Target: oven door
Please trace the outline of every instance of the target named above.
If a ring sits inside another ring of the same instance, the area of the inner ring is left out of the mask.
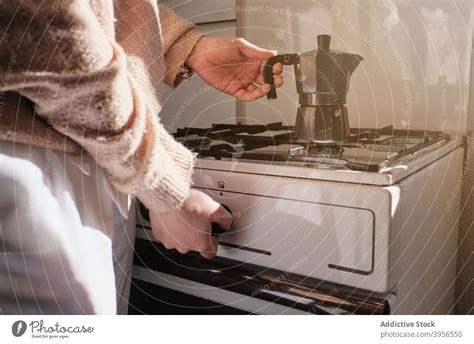
[[[246,313],[257,314],[389,314],[394,305],[395,299],[394,294],[379,294],[278,270],[241,262],[223,257],[207,260],[193,252],[183,255],[174,250],[167,250],[158,242],[153,241],[148,221],[144,217],[147,211],[142,208],[138,220],[137,229],[138,233],[135,246],[134,268],[129,313],[136,314],[240,314]]]

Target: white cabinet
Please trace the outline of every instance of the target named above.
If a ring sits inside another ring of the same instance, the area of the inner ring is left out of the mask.
[[[165,86],[162,111],[160,115],[162,122],[169,132],[174,132],[178,128],[187,126],[200,127],[208,127],[213,123],[235,123],[236,113],[236,98],[223,94],[208,85],[196,75],[191,79],[184,82],[174,89]],[[165,4],[183,17],[196,23],[197,29],[210,36],[236,36],[235,1],[211,1],[203,0],[185,1],[169,0],[159,2]]]

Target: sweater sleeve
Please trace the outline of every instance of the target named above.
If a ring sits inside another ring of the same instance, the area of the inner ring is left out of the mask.
[[[147,106],[146,99],[127,68],[126,54],[117,43],[107,38],[90,7],[89,2],[80,0],[38,2],[34,0],[4,0],[0,13],[0,81],[0,92],[15,92],[31,100],[35,108],[35,113],[44,119],[58,131],[80,144],[104,169],[110,181],[120,191],[136,195],[148,208],[158,212],[170,210],[179,206],[189,190],[194,159],[193,154],[169,135],[158,121],[157,117]]]
[[[178,85],[180,81],[176,77],[188,56],[190,55],[196,43],[203,35],[202,33],[196,30],[194,24],[180,17],[164,5],[159,5],[160,20],[162,31],[164,55],[166,66],[165,82],[170,86],[174,87]]]

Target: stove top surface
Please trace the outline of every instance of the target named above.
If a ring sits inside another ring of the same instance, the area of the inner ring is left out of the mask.
[[[365,128],[351,129],[350,139],[343,143],[308,143],[296,141],[293,137],[294,127],[281,125],[283,123],[272,123],[265,125],[217,124],[207,128],[186,128],[178,129],[174,136],[188,148],[197,153],[199,158],[219,160],[239,160],[267,162],[285,162],[298,164],[310,167],[329,169],[340,169],[373,172],[378,172],[389,166],[395,161],[411,156],[415,156],[425,149],[433,145],[450,141],[449,135],[439,131],[395,129],[391,126],[378,129]]]

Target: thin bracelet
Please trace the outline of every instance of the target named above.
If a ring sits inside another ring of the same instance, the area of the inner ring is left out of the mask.
[[[193,76],[194,72],[190,67],[185,64],[184,64],[181,69],[177,76],[185,80],[187,80],[191,78]]]

